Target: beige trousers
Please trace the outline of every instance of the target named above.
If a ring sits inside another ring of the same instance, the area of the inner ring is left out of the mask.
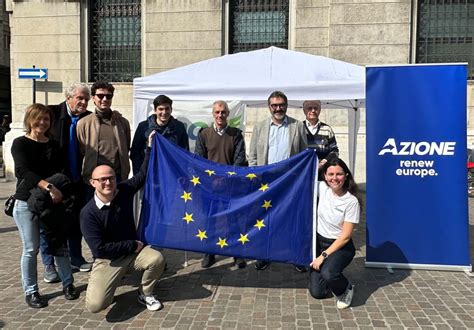
[[[163,272],[165,264],[164,258],[160,252],[146,245],[137,255],[136,253],[111,260],[107,259],[95,259],[88,283],[86,295],[86,307],[90,312],[95,313],[107,308],[113,301],[115,291],[124,275],[129,271],[144,271],[139,290],[146,295],[151,295]]]

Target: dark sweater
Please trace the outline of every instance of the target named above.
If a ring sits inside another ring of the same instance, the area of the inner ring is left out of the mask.
[[[195,153],[206,159],[222,164],[241,166],[246,166],[247,164],[245,152],[245,144],[242,132],[239,128],[228,127],[222,136],[217,133],[213,127],[209,127],[200,130],[196,142],[195,149]]]
[[[146,156],[139,173],[130,179],[123,181],[117,185],[117,194],[111,202],[110,206],[105,206],[99,209],[96,204],[94,197],[85,205],[80,214],[80,220],[81,230],[94,258],[113,259],[134,253],[137,247],[136,239],[138,240],[134,219],[133,204],[134,195],[144,184],[146,179],[149,156],[149,152],[146,152]]]
[[[17,178],[17,187],[15,197],[17,200],[27,201],[30,195],[30,190],[37,187],[40,180],[47,178],[61,171],[61,167],[62,163],[60,157],[59,146],[57,142],[51,139],[47,142],[43,143],[32,140],[24,136],[14,139],[11,150],[15,166],[15,175]]]

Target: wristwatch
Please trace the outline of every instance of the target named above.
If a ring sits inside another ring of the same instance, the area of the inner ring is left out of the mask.
[[[328,253],[327,255],[326,251],[323,251],[321,254],[325,260],[326,259],[328,258]]]
[[[53,184],[52,183],[48,183],[48,185],[46,187],[46,191],[48,191],[48,193],[53,186]]]

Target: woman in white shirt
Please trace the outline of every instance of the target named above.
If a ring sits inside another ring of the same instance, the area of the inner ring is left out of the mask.
[[[357,195],[357,186],[350,171],[342,159],[335,158],[330,160],[323,166],[324,180],[319,183],[319,196],[316,249],[316,257],[311,263],[309,290],[311,295],[318,300],[335,295],[337,302],[337,308],[342,309],[349,307],[352,301],[354,291],[354,287],[343,274],[343,270],[349,265],[355,254],[355,248],[351,238],[354,227],[359,222],[360,210],[360,205]]]

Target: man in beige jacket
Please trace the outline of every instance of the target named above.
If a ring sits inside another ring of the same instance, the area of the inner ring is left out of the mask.
[[[82,173],[83,180],[88,186],[93,169],[100,165],[109,165],[115,172],[119,181],[127,179],[130,171],[129,156],[129,151],[131,140],[130,126],[128,120],[122,116],[119,112],[111,109],[112,100],[115,89],[112,84],[102,81],[98,81],[93,84],[91,88],[91,93],[95,107],[95,112],[79,121],[77,125],[77,134],[80,152],[84,158],[83,162]],[[93,195],[93,190],[91,186],[87,194],[86,198],[91,198]]]

